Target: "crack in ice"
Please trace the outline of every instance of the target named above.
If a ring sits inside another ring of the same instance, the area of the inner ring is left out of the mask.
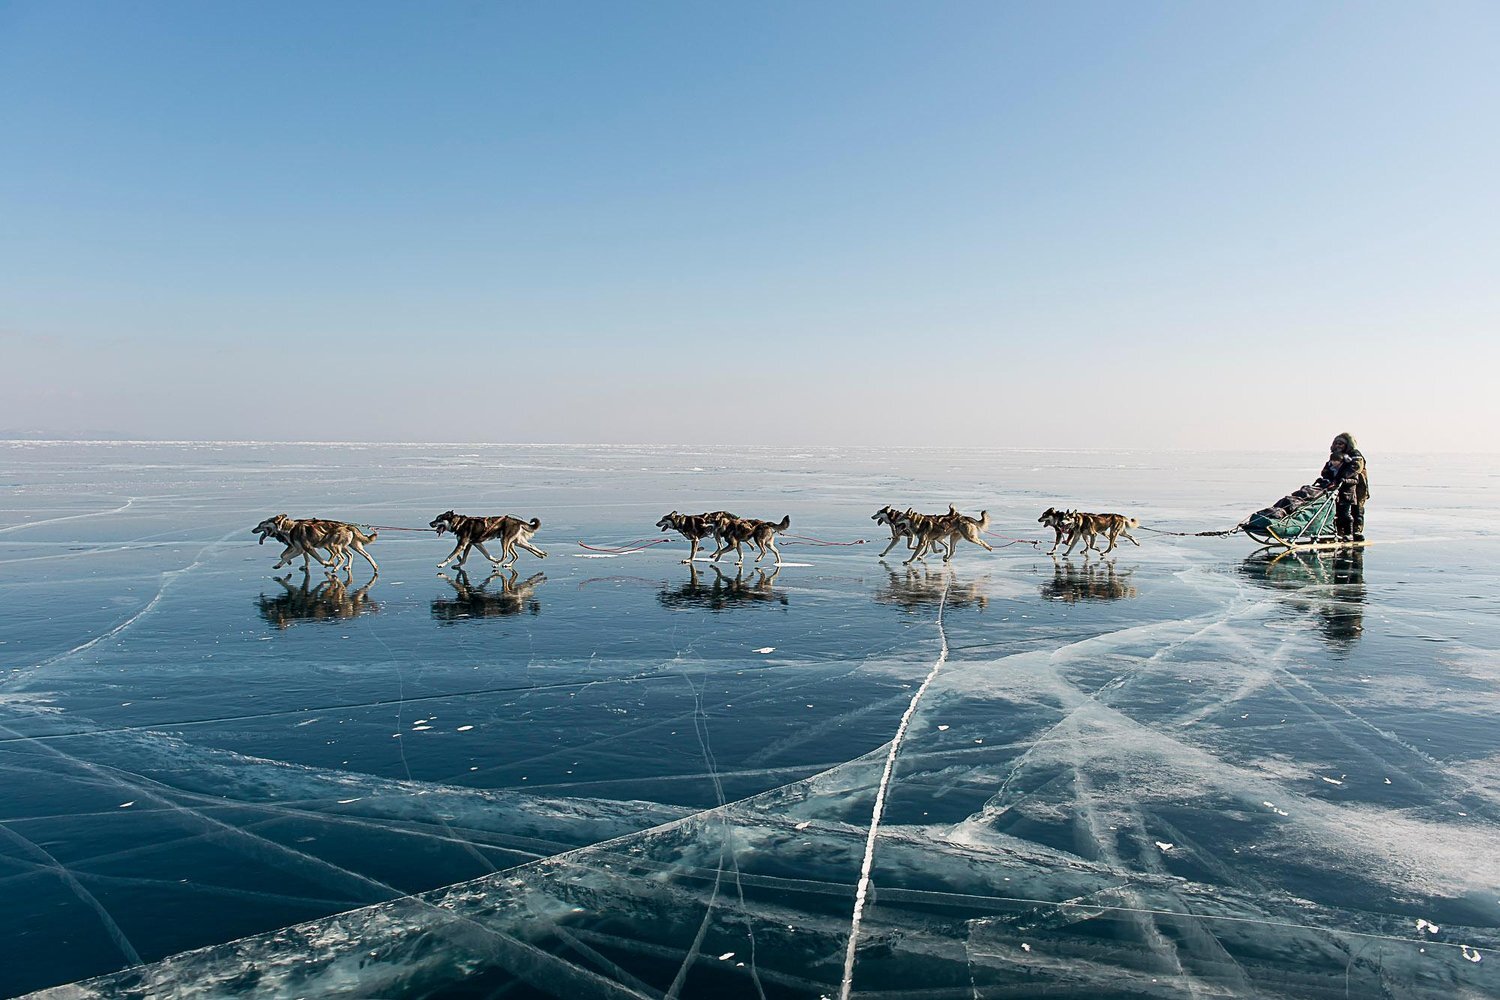
[[[948,658],[949,650],[943,615],[952,579],[951,575],[946,579],[938,606],[936,622],[940,643],[939,655],[903,714],[890,744],[883,771],[877,789],[853,909],[840,992],[840,1000],[848,1000],[851,992],[858,937],[870,884],[874,853],[883,811],[896,760],[907,729],[921,699]]]

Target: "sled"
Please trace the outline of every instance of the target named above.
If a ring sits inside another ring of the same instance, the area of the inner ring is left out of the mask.
[[[1329,489],[1320,492],[1296,509],[1283,514],[1275,507],[1263,509],[1250,516],[1241,526],[1241,530],[1254,541],[1266,547],[1277,547],[1289,550],[1315,550],[1363,547],[1370,543],[1338,539],[1335,529],[1335,518],[1337,505],[1337,490]]]

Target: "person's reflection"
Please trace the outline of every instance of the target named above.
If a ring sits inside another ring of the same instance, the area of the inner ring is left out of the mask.
[[[468,575],[459,569],[453,578],[444,573],[437,574],[456,591],[453,598],[434,598],[430,604],[432,617],[443,623],[450,623],[460,620],[513,616],[525,612],[537,616],[540,612],[540,602],[533,597],[534,590],[546,580],[545,574],[538,572],[524,580],[520,580],[518,571],[513,569],[508,572],[496,570],[478,586],[472,584]],[[497,592],[488,588],[497,578],[500,582],[500,588]]]
[[[706,610],[718,612],[734,606],[762,603],[771,603],[787,606],[789,602],[786,593],[774,589],[773,584],[780,571],[778,566],[771,570],[738,568],[733,577],[726,576],[715,563],[709,566],[714,578],[705,583],[696,564],[690,562],[688,582],[673,586],[663,584],[657,595],[658,601],[669,610]]]
[[[979,580],[961,581],[954,577],[951,569],[920,569],[914,566],[902,572],[888,569],[888,581],[875,590],[873,598],[876,602],[896,605],[909,612],[928,611],[943,602],[946,592],[946,606],[952,608],[965,607],[986,608],[989,600],[984,584],[987,577]]]
[[[375,581],[375,577],[361,587],[351,590],[346,582],[331,574],[321,579],[316,586],[310,586],[310,575],[303,572],[300,586],[295,587],[290,583],[293,573],[273,578],[283,589],[283,593],[268,598],[263,592],[257,600],[259,613],[263,619],[276,628],[285,629],[300,621],[331,621],[352,619],[362,614],[378,611],[379,605],[367,596]]]
[[[1364,606],[1366,598],[1362,547],[1328,551],[1286,551],[1274,554],[1256,554],[1246,559],[1241,568],[1245,575],[1263,585],[1295,593],[1299,602],[1314,612],[1323,635],[1335,649],[1351,647],[1362,635]]]
[[[1085,561],[1081,567],[1075,567],[1070,561],[1060,560],[1054,556],[1054,578],[1040,587],[1042,597],[1073,603],[1084,601],[1110,601],[1137,598],[1137,588],[1129,582],[1132,570],[1117,572],[1113,559],[1095,563]]]

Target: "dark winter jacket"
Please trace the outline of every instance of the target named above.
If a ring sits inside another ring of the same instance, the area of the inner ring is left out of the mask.
[[[1369,483],[1365,459],[1350,435],[1342,434],[1346,447],[1344,454],[1338,460],[1330,456],[1314,485],[1323,488],[1336,488],[1345,500],[1354,500],[1362,504],[1369,497]]]

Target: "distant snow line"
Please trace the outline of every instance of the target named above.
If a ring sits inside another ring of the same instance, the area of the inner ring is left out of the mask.
[[[949,657],[949,646],[943,622],[943,616],[952,579],[951,574],[945,581],[937,612],[936,624],[940,641],[939,655],[924,680],[912,697],[892,739],[876,795],[857,887],[840,991],[841,1000],[850,998],[859,931],[868,894],[875,847],[890,782],[898,754],[911,720],[921,699]]]

